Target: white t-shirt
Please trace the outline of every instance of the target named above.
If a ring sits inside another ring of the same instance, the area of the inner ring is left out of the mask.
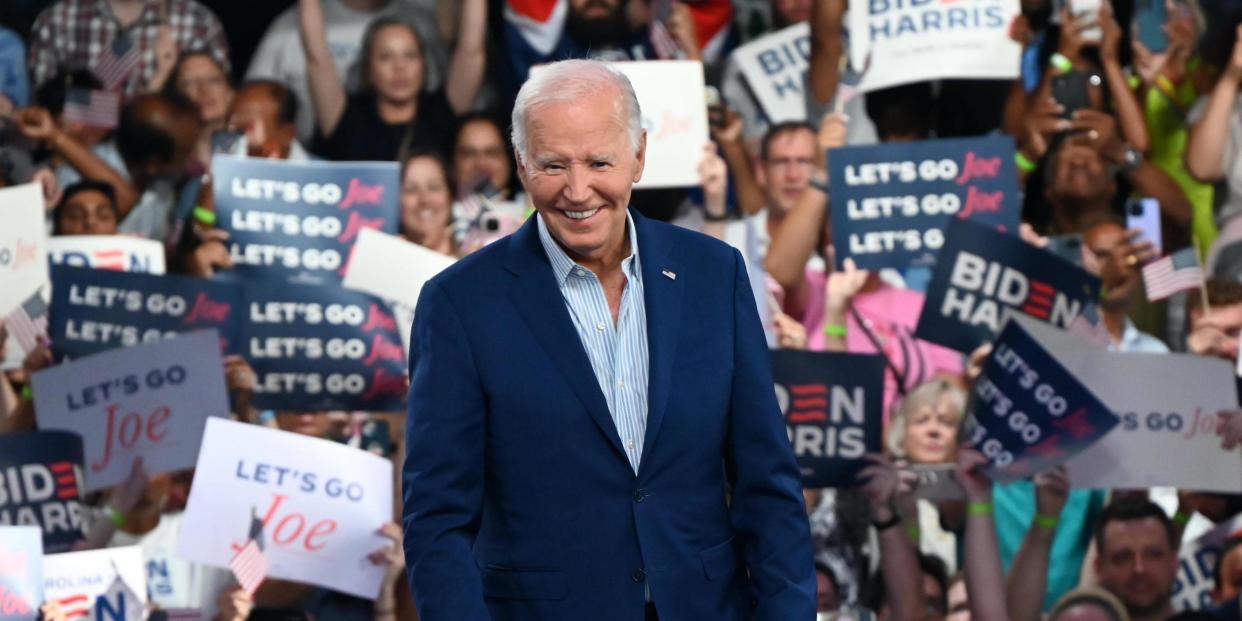
[[[147,569],[147,587],[149,599],[161,608],[189,608],[203,611],[203,619],[213,619],[217,612],[217,598],[221,592],[231,587],[234,582],[230,571],[189,562],[176,556],[175,551],[183,520],[184,513],[169,513],[163,515],[157,527],[141,537],[117,531],[107,546],[116,547],[136,545],[141,546]]]
[[[322,0],[327,40],[338,71],[345,81],[347,91],[354,92],[357,84],[356,64],[367,25],[376,17],[400,14],[414,23],[418,28],[427,64],[424,90],[438,88],[447,67],[448,56],[439,36],[434,13],[417,5],[414,0],[392,0],[382,9],[373,13],[354,11],[338,0]],[[308,144],[314,135],[315,120],[306,73],[305,52],[300,39],[298,14],[296,3],[273,20],[256,51],[246,74],[246,79],[271,79],[286,85],[296,94],[299,104],[297,117],[298,139]]]

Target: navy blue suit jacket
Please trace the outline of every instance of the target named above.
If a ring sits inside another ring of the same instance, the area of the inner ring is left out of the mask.
[[[633,211],[644,283],[650,357],[648,422],[639,472],[634,474],[543,250],[533,217],[518,231],[446,269],[422,289],[412,332],[407,456],[403,471],[405,550],[414,595],[423,621],[528,620],[641,621],[647,588],[663,621],[813,620],[816,588],[808,521],[803,505],[799,473],[775,398],[768,353],[741,256],[729,246],[699,234],[643,218]]]

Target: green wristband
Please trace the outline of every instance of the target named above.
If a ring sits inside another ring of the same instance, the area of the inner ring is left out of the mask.
[[[1019,170],[1028,173],[1034,172],[1038,167],[1037,163],[1028,158],[1020,151],[1015,151],[1014,160]]]
[[[847,334],[847,329],[845,325],[839,324],[825,324],[823,328],[823,332],[826,336],[831,337],[846,338]]]
[[[1034,524],[1047,530],[1055,530],[1059,525],[1060,520],[1059,516],[1052,516],[1037,514],[1034,519]]]
[[[1179,511],[1172,516],[1172,521],[1176,524],[1180,526],[1186,526],[1193,517],[1193,513],[1190,514]]]
[[[967,504],[967,511],[968,515],[991,515],[994,510],[994,506],[992,502],[972,501]]]
[[[125,515],[110,505],[105,505],[105,506],[110,522],[118,529],[122,528],[125,522]]]
[[[921,529],[916,525],[909,525],[905,530],[906,534],[912,541],[916,543],[921,540]]]
[[[1050,65],[1064,73],[1071,71],[1073,68],[1073,62],[1067,57],[1059,53],[1054,53],[1050,58]]]
[[[25,400],[29,401],[33,401],[33,391],[30,385],[23,385],[20,392],[20,397]]]
[[[216,213],[200,205],[193,208],[192,212],[195,220],[205,225],[215,225],[217,218]]]

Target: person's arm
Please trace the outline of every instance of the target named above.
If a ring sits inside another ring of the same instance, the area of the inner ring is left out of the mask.
[[[995,527],[992,482],[981,470],[987,465],[987,459],[977,451],[966,448],[959,451],[957,460],[956,475],[966,492],[968,503],[965,536],[965,574],[972,618],[1000,621],[1007,618],[1006,609],[1005,579]]]
[[[446,87],[446,95],[453,112],[459,116],[471,110],[483,80],[487,60],[486,45],[487,23],[487,0],[463,0],[460,7],[459,28]]]
[[[733,250],[733,373],[724,461],[725,471],[731,493],[729,509],[749,573],[751,598],[757,600],[750,618],[756,621],[785,621],[791,619],[814,619],[816,604],[816,587],[809,526],[803,500],[801,475],[792,450],[786,426],[775,399],[768,349],[743,259],[738,251]]]
[[[327,42],[326,27],[320,0],[298,0],[299,29],[306,60],[306,70],[311,102],[320,131],[325,136],[332,136],[346,108],[346,92]]]
[[[739,210],[742,215],[752,215],[762,210],[766,202],[755,175],[750,155],[747,151],[743,139],[745,122],[741,115],[731,109],[722,106],[719,113],[723,115],[721,128],[712,128],[713,139],[719,144],[734,184]]]
[[[1085,132],[1072,139],[1079,140],[1085,138],[1089,144],[1096,148],[1106,161],[1122,170],[1137,195],[1157,199],[1166,222],[1187,231],[1194,211],[1184,192],[1170,176],[1158,167],[1145,159],[1136,167],[1127,169],[1126,162],[1127,144],[1117,135],[1115,119],[1109,114],[1095,110],[1082,109],[1075,112],[1071,121],[1071,130]]]
[[[868,501],[873,526],[876,528],[880,551],[880,569],[892,619],[917,619],[923,617],[924,603],[921,585],[922,576],[915,544],[907,534],[905,526],[909,519],[917,526],[917,515],[901,515],[898,505],[898,497],[910,491],[908,484],[903,486],[901,475],[890,461],[878,454],[867,454],[866,459],[872,463],[859,472],[858,480]]]
[[[700,49],[700,43],[696,27],[690,7],[682,2],[673,2],[670,15],[665,24],[671,36],[685,55],[684,59],[702,61],[702,55]]]
[[[141,195],[130,181],[87,147],[59,129],[46,109],[31,106],[18,114],[18,128],[29,139],[44,142],[53,153],[60,156],[84,178],[110,184],[114,189],[119,216],[118,221],[124,219],[137,203]]]
[[[701,187],[704,197],[704,206],[705,217],[702,233],[723,241],[725,240],[725,218],[727,214],[728,169],[724,159],[717,154],[716,145],[711,142],[704,146],[702,159],[698,169]]]
[[[397,584],[405,569],[404,555],[401,548],[402,531],[400,526],[394,523],[386,523],[379,530],[379,534],[391,540],[392,544],[379,549],[371,553],[368,557],[373,564],[385,566],[385,572],[379,595],[374,602],[373,609],[375,621],[397,621]]]
[[[1235,106],[1242,78],[1242,23],[1237,28],[1239,38],[1234,47],[1228,66],[1223,72],[1211,93],[1204,116],[1191,129],[1186,154],[1186,166],[1191,175],[1204,182],[1214,182],[1224,177],[1226,162],[1237,155],[1226,151],[1238,148],[1230,136],[1230,116]]]
[[[1120,49],[1123,36],[1122,30],[1114,18],[1111,2],[1105,0],[1101,5],[1098,12],[1098,20],[1103,33],[1099,49],[1107,86],[1125,141],[1140,152],[1147,152],[1150,145],[1145,116],[1142,109],[1129,86],[1120,61]]]
[[[846,317],[853,299],[865,286],[870,275],[869,271],[857,269],[853,258],[846,258],[843,263],[843,270],[830,273],[826,286],[824,319],[825,329],[825,351],[847,352],[847,339],[845,328],[847,324]]]
[[[402,474],[404,501],[404,546],[410,581],[420,618],[449,618],[470,621],[487,621],[490,617],[483,598],[482,579],[472,551],[482,517],[487,408],[479,374],[460,315],[443,289],[434,281],[423,288],[417,305],[410,345],[410,388],[408,402],[406,457]]]
[[[1060,466],[1055,469],[1035,476],[1036,515],[1022,542],[1013,563],[1007,585],[1007,595],[1010,618],[1014,621],[1039,621],[1047,588],[1047,579],[1052,544],[1069,491],[1068,475],[1064,466]]]
[[[810,66],[808,70],[808,83],[814,100],[822,105],[828,105],[835,98],[840,76],[840,64],[843,53],[843,17],[846,7],[846,0],[814,0],[811,11],[811,51]]]

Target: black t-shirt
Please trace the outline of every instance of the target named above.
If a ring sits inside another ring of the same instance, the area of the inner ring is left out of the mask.
[[[369,94],[356,94],[349,96],[342,116],[333,134],[327,137],[318,136],[316,152],[324,158],[337,161],[381,161],[396,160],[407,135],[410,134],[408,145],[410,149],[431,149],[447,157],[453,136],[454,116],[443,91],[420,94],[416,116],[413,123],[388,124],[379,115],[375,98]]]

